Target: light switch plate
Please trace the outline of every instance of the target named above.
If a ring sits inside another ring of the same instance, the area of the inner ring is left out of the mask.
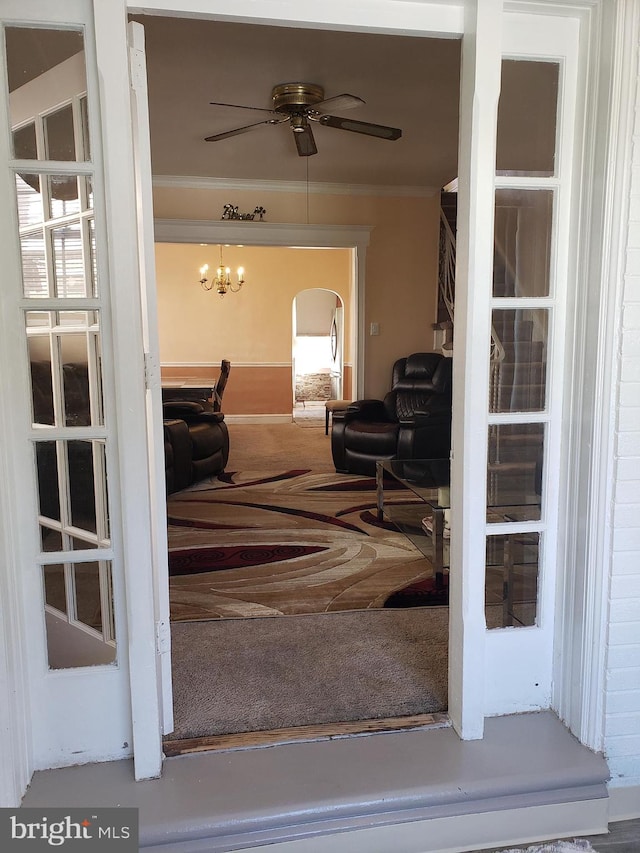
[[[379,335],[379,323],[375,322],[370,323],[370,334],[371,336],[375,336]]]

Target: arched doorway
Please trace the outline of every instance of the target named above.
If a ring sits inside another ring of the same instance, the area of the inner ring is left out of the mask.
[[[323,408],[327,400],[341,398],[344,381],[344,301],[340,294],[331,289],[311,288],[299,292],[293,299],[292,336],[292,383],[294,420],[300,408]]]

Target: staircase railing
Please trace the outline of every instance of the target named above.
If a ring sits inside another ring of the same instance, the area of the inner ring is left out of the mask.
[[[440,242],[439,289],[440,298],[445,307],[451,323],[454,324],[455,284],[456,256],[456,239],[450,224],[441,208],[440,213]],[[500,366],[505,357],[505,349],[492,323],[491,332],[490,360],[492,375],[492,379],[499,380],[500,376]],[[493,393],[498,393],[499,381],[492,381]]]

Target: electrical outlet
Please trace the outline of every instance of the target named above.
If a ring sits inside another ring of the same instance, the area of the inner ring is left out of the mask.
[[[379,335],[379,323],[375,322],[370,323],[370,334],[371,336],[375,336]]]

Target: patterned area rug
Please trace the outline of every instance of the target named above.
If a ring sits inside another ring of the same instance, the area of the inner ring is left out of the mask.
[[[252,617],[382,608],[392,592],[433,576],[432,564],[390,524],[377,522],[374,479],[340,474],[315,474],[307,470],[290,470],[275,475],[256,472],[228,472],[168,498],[170,596],[172,621],[226,617]],[[413,502],[402,489],[395,500],[399,503]],[[385,501],[395,499],[385,493]]]

